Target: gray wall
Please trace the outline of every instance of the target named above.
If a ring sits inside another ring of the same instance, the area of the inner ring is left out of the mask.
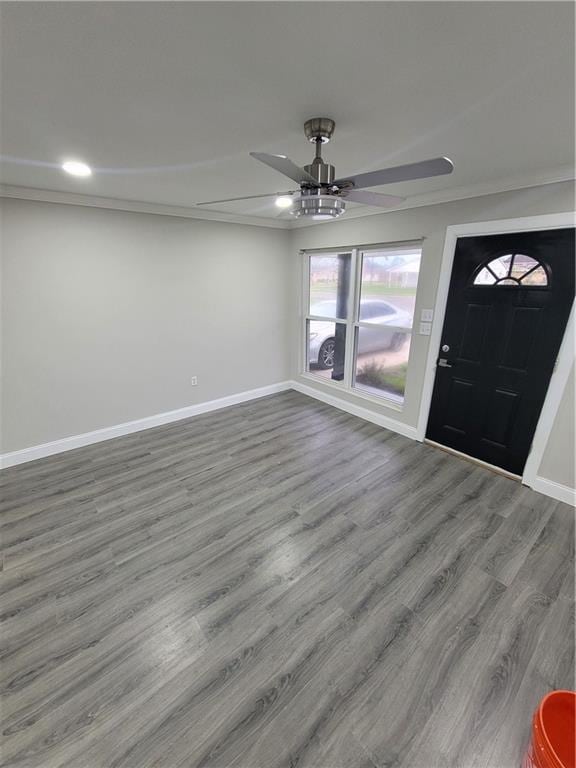
[[[294,257],[300,249],[327,248],[423,239],[423,249],[416,305],[416,317],[420,314],[421,308],[434,308],[446,230],[449,225],[569,211],[574,210],[574,185],[566,182],[431,206],[385,213],[357,219],[347,219],[299,229],[293,231],[292,246]],[[404,407],[400,412],[383,404],[375,405],[350,393],[341,392],[341,398],[414,427],[417,423],[424,377],[429,338],[415,333],[412,340]],[[298,323],[300,287],[302,283],[302,259],[294,259],[292,279],[294,288],[292,339],[292,377],[309,386],[326,390],[322,385],[300,375],[298,360],[300,340],[300,327]],[[574,442],[573,433],[550,442],[553,456],[546,465],[549,478],[562,482],[555,456],[561,454],[574,463]]]
[[[574,450],[576,418],[575,413],[575,375],[573,367],[562,398],[538,473],[541,476],[571,488],[576,488],[575,472],[575,454]]]
[[[3,452],[11,451],[271,384],[288,379],[288,232],[282,230],[27,201],[3,200],[2,236],[3,278]],[[199,386],[191,387],[190,376],[198,375]]]
[[[416,310],[434,306],[446,227],[452,224],[574,210],[573,186],[564,183],[288,231],[46,203],[2,200],[3,323],[2,452],[12,451],[294,378],[310,383],[298,375],[300,268],[299,249],[349,246],[425,238]],[[539,474],[554,481],[574,487],[574,383],[565,392]],[[414,335],[405,407],[402,413],[343,393],[342,397],[410,425],[416,426],[429,338]],[[199,387],[190,387],[190,376],[198,375]]]

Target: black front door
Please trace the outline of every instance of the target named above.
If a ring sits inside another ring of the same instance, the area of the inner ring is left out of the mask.
[[[559,349],[574,296],[575,270],[574,229],[460,238],[457,242],[427,433],[427,438],[517,474],[522,474]]]

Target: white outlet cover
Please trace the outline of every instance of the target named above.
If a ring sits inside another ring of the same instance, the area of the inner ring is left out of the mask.
[[[431,333],[431,323],[429,322],[421,322],[419,328],[419,334],[421,335],[425,335],[429,336]]]
[[[421,312],[421,320],[427,322],[431,322],[433,319],[434,310],[432,309],[422,309]]]
[[[198,382],[198,380],[196,376],[192,376],[194,377],[191,377],[191,385],[193,386],[197,386]]]

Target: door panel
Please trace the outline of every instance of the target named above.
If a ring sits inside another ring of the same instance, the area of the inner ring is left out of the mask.
[[[468,304],[462,339],[460,353],[460,358],[471,363],[480,363],[483,356],[485,339],[488,326],[490,321],[491,307],[485,305],[475,304]]]
[[[430,439],[517,474],[522,473],[560,345],[574,296],[575,269],[573,229],[545,231],[459,239],[457,243],[427,433]]]
[[[518,393],[513,392],[501,389],[495,389],[488,404],[485,423],[482,432],[481,439],[485,442],[490,443],[501,448],[505,448],[509,445],[510,437],[513,428],[515,415],[518,404]]]
[[[504,335],[504,341],[500,363],[501,368],[508,368],[520,371],[528,371],[535,341],[538,336],[538,327],[541,317],[541,308],[535,307],[513,307],[509,315]]]
[[[448,400],[450,407],[446,409],[446,415],[445,428],[461,435],[466,435],[467,427],[467,415],[470,409],[473,405],[475,392],[474,384],[469,381],[453,378],[450,383],[450,388],[448,396]]]

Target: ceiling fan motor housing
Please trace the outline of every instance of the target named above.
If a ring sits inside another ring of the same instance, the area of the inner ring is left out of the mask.
[[[329,142],[335,129],[335,123],[333,119],[322,117],[316,117],[306,121],[304,125],[304,131],[307,138],[310,142],[315,143],[319,142],[323,144]]]
[[[304,166],[304,170],[314,178],[317,183],[323,186],[327,186],[331,184],[335,177],[335,166],[324,163],[321,158],[316,157],[311,164]]]

